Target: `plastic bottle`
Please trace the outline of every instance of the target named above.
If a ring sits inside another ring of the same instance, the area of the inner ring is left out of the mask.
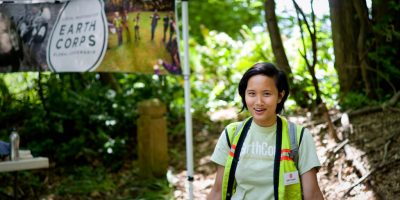
[[[19,158],[19,147],[20,139],[18,133],[15,131],[13,131],[10,136],[11,156],[11,160],[18,160]]]

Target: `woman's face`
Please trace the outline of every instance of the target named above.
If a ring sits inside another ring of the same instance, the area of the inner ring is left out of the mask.
[[[249,111],[253,117],[254,122],[255,122],[260,126],[266,127],[271,126],[276,123],[276,109],[277,105],[281,100],[284,95],[284,91],[279,93],[274,79],[270,77],[263,75],[256,75],[251,77],[248,81],[247,87],[245,93],[245,99],[246,105]]]

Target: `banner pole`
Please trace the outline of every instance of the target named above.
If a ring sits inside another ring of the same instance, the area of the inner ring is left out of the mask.
[[[185,106],[185,110],[186,146],[187,171],[188,191],[189,199],[192,200],[193,198],[193,180],[194,182],[193,173],[193,146],[192,125],[191,104],[190,93],[191,95],[190,86],[190,72],[189,59],[188,38],[189,40],[188,31],[188,0],[182,0],[182,27],[183,31],[182,31],[184,47],[184,74],[183,72],[184,78],[184,84]]]

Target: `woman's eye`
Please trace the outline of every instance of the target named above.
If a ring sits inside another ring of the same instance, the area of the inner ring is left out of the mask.
[[[264,93],[264,96],[270,96],[270,93]]]

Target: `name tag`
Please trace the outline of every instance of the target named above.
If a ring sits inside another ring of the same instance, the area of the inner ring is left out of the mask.
[[[290,185],[294,184],[299,183],[299,178],[298,171],[293,171],[295,172],[289,172],[284,174],[284,185]]]

